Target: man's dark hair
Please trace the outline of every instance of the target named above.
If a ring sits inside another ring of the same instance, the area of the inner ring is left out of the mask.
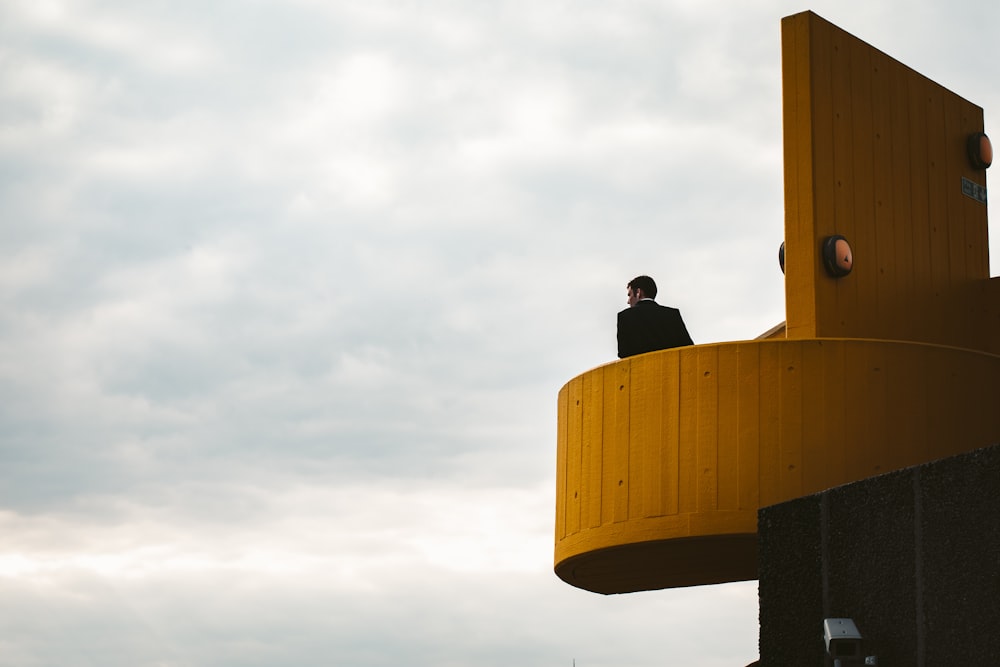
[[[657,288],[654,280],[650,276],[642,275],[635,278],[628,283],[627,287],[631,288],[634,293],[640,290],[642,291],[644,297],[655,299],[657,292]]]

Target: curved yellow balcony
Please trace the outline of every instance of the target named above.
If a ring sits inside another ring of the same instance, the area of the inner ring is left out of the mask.
[[[758,508],[878,474],[1000,442],[1000,356],[979,351],[915,342],[857,339],[775,339],[693,346],[650,353],[595,368],[569,381],[559,393],[555,572],[570,585],[605,594],[756,579],[756,518]]]

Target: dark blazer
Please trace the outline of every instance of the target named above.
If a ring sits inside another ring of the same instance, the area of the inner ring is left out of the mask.
[[[637,304],[618,313],[617,334],[619,359],[652,351],[690,345],[694,345],[678,309],[660,305],[651,300],[641,300]]]

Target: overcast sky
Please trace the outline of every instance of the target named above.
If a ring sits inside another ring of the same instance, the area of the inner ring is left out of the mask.
[[[615,357],[615,313],[625,306],[625,281],[642,272],[658,278],[662,302],[680,307],[696,343],[749,339],[784,320],[784,294],[776,256],[782,237],[780,18],[808,8],[985,108],[987,133],[1000,111],[999,7],[979,0],[753,1],[216,0],[3,0],[0,9],[0,666],[182,667],[431,666],[740,667],[757,658],[756,582],[605,597],[573,589],[552,574],[556,395],[565,381]]]

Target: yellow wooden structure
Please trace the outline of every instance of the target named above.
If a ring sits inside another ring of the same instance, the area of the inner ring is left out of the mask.
[[[808,11],[782,19],[782,62],[784,119],[786,323],[761,339],[664,350],[609,363],[574,378],[559,392],[555,545],[555,572],[568,584],[605,594],[756,579],[756,525],[758,508],[878,474],[1000,442],[1000,279],[989,279],[985,168],[969,159],[968,138],[983,132],[983,110]],[[834,277],[822,262],[824,240],[840,234],[853,250],[854,268],[845,277]]]

